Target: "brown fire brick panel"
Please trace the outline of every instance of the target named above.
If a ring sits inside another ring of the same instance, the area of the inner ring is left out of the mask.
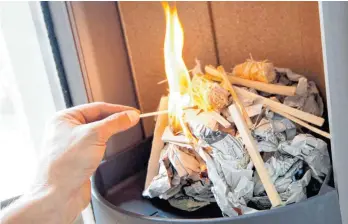
[[[325,84],[322,57],[320,26],[317,2],[212,2],[212,12],[220,62],[228,72],[236,64],[244,62],[251,55],[256,60],[262,60],[267,59],[274,63],[276,67],[286,67],[306,76],[317,83],[323,95],[325,94]]]

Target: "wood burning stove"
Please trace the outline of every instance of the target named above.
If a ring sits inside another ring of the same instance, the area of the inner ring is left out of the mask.
[[[332,115],[337,114],[337,103],[332,97],[337,94],[333,88],[328,73],[333,68],[322,46],[332,47],[323,32],[330,25],[326,22],[332,18],[329,10],[337,10],[341,6],[321,4],[321,12],[317,2],[177,2],[178,10],[185,32],[185,42],[183,56],[188,68],[193,68],[196,57],[204,64],[222,65],[226,68],[231,68],[235,65],[244,62],[250,53],[256,59],[268,59],[278,66],[290,68],[316,82],[329,108],[331,134],[336,136],[335,127],[341,127]],[[164,69],[163,46],[165,22],[161,5],[157,2],[72,2],[65,5],[73,34],[80,64],[88,101],[104,101],[135,106],[146,112],[155,111],[161,96],[166,93],[166,85],[155,84],[165,78]],[[209,206],[197,212],[190,213],[174,210],[160,200],[145,200],[141,196],[145,179],[147,162],[150,154],[151,142],[154,126],[153,119],[149,118],[131,130],[111,139],[105,159],[93,177],[93,207],[97,223],[177,223],[261,223],[341,223],[340,204],[342,208],[348,204],[342,199],[339,205],[337,191],[334,186],[339,186],[340,194],[345,195],[344,186],[348,186],[345,182],[342,171],[335,169],[342,169],[340,156],[345,155],[337,137],[333,137],[338,152],[333,153],[333,164],[336,184],[333,184],[332,176],[328,177],[319,194],[305,201],[272,210],[236,217],[224,218],[216,206]],[[53,18],[57,5],[51,4]],[[348,10],[347,5],[341,5],[342,10]],[[339,15],[344,18],[344,13]]]

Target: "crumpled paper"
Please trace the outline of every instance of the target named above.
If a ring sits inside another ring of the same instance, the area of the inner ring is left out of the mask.
[[[294,181],[290,184],[289,185],[285,191],[279,194],[279,195],[281,199],[284,204],[289,204],[301,201],[307,198],[306,193],[306,187],[309,183],[311,178],[311,173],[309,169],[300,180]],[[271,203],[268,197],[269,196],[257,196],[250,199],[250,201],[254,203],[255,207],[256,207],[261,210],[270,209],[271,207]]]
[[[284,142],[279,145],[279,150],[287,153],[306,162],[311,169],[313,178],[314,176],[318,181],[322,182],[327,174],[329,173],[331,166],[330,159],[326,143],[322,140],[311,135],[307,134],[299,134],[291,141]]]
[[[225,215],[230,216],[235,216],[239,214],[243,214],[254,211],[245,205],[252,196],[254,183],[252,181],[253,170],[248,167],[250,159],[242,144],[239,140],[228,134],[218,131],[213,131],[203,126],[197,126],[194,133],[196,137],[197,137],[206,144],[210,146],[212,149],[208,155],[204,150],[200,150],[200,154],[206,163],[207,165],[208,175],[213,184],[211,189],[220,208]]]
[[[199,140],[199,144],[210,149],[197,148],[197,152],[206,165],[209,178],[199,176],[199,162],[193,160],[197,155],[175,145],[168,144],[161,156],[159,175],[155,177],[149,188],[144,192],[144,196],[161,198],[167,200],[172,206],[185,211],[194,211],[213,202],[217,203],[223,214],[230,217],[255,212],[260,209],[269,209],[271,205],[257,172],[252,171],[252,164],[248,155],[245,150],[240,138],[232,136],[223,132],[210,130],[203,125],[196,125],[194,129],[194,134]],[[310,135],[299,134],[291,140],[280,141],[275,151],[265,152],[262,158],[266,159],[265,165],[276,188],[284,204],[289,204],[306,199],[306,188],[312,176],[321,180],[327,175],[330,169],[330,163],[326,143]],[[272,122],[277,121],[272,127],[276,130],[289,130],[284,127],[292,127],[292,125],[284,125],[281,118],[269,115]],[[308,166],[305,170],[305,162]]]
[[[179,193],[168,199],[168,201],[171,205],[172,206],[179,209],[191,212],[210,204],[210,202],[204,201],[200,201],[196,200],[192,197],[183,194],[183,193]]]
[[[181,191],[181,188],[183,184],[186,184],[186,182],[185,180],[181,180],[181,179],[174,171],[174,175],[172,179],[171,186],[168,190],[158,196],[158,197],[162,199],[167,200],[177,194]]]
[[[211,191],[213,192],[215,199],[223,214],[229,216],[236,216],[248,213],[255,212],[255,210],[246,206],[247,202],[244,198],[251,198],[253,190],[253,182],[245,177],[241,178],[236,188],[232,190],[228,185],[226,181],[218,171],[215,163],[211,156],[201,148],[199,149],[199,153],[207,165],[208,173],[209,177],[213,184]]]
[[[195,200],[209,202],[216,202],[216,201],[213,194],[210,189],[213,186],[211,181],[208,179],[204,179],[206,180],[200,180],[193,183],[189,185],[183,187],[183,190],[187,196],[189,196],[195,199]]]
[[[171,164],[175,170],[178,174],[179,177],[188,177],[197,176],[197,175],[200,171],[200,164],[196,159],[193,153],[190,153],[190,149],[185,151],[176,145],[170,143],[167,149],[168,158]]]
[[[281,193],[284,192],[293,181],[292,179],[296,172],[303,168],[303,163],[300,159],[287,154],[282,154],[277,152],[265,162],[265,166],[270,176],[272,181],[275,185],[277,192]],[[254,178],[255,185],[254,188],[254,195],[261,195],[265,190],[263,185],[256,171]]]
[[[216,202],[213,194],[211,190],[212,184],[210,180],[205,178],[203,178],[195,182],[187,181],[182,182],[178,188],[174,188],[169,194],[167,193],[164,195],[167,197],[160,196],[160,198],[168,200],[172,206],[182,210],[189,211],[194,211],[205,206],[210,204],[212,202]]]
[[[143,191],[143,196],[151,198],[158,197],[165,200],[168,200],[171,205],[176,208],[188,211],[193,211],[205,206],[215,201],[214,197],[210,189],[212,184],[208,179],[200,177],[201,165],[201,161],[197,161],[198,154],[190,149],[179,146],[175,144],[170,143],[165,146],[161,153],[159,173],[152,181],[148,188]]]
[[[256,138],[259,151],[264,152],[272,152],[277,151],[277,148],[280,143],[294,138],[296,134],[296,127],[294,123],[288,119],[274,113],[269,110],[266,114],[265,118],[262,118],[258,125],[255,128],[252,133],[255,138]]]
[[[320,139],[319,139],[307,134],[299,134],[292,140],[283,142],[279,144],[277,152],[267,159],[265,166],[269,173],[272,181],[283,202],[286,204],[297,202],[307,198],[306,193],[306,187],[309,183],[312,176],[321,182],[329,172],[331,167],[326,143]],[[269,209],[271,204],[267,196],[265,196],[265,190],[257,173],[255,173],[254,180],[255,184],[254,189],[254,195],[257,196],[249,200],[253,202],[258,209]],[[308,165],[309,169],[300,180],[296,180],[296,175],[300,176],[304,171],[304,162]]]
[[[168,145],[167,145],[162,149],[159,164],[160,162],[159,169],[159,174],[153,178],[153,179],[147,189],[144,190],[143,195],[145,197],[149,197],[151,198],[158,197],[162,194],[163,194],[167,191],[172,187],[171,182],[172,177],[173,175],[173,171],[169,165],[168,159],[167,156],[167,151]]]
[[[307,79],[303,78],[302,77],[299,81],[304,80],[300,91],[298,87],[297,89],[296,94],[295,96],[289,96],[285,97],[283,104],[284,102],[284,104],[309,113],[313,114],[317,116],[322,116],[323,114],[324,108],[324,104],[322,99],[319,94],[319,92],[317,88],[315,83],[312,81],[308,81],[307,83]]]
[[[279,80],[279,84],[286,85],[291,85],[295,82],[297,82],[296,95],[294,96],[288,96],[284,98],[283,103],[291,107],[313,114],[317,116],[322,116],[324,109],[324,104],[319,92],[318,88],[316,86],[315,82],[307,80],[304,76],[297,74],[286,68],[274,68],[280,76]]]
[[[278,73],[285,74],[285,75],[287,79],[286,78],[287,83],[289,81],[298,82],[300,78],[304,77],[303,76],[294,72],[288,68],[283,68],[275,67],[275,71]]]

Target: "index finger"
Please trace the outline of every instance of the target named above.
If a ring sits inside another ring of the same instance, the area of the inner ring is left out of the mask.
[[[128,110],[135,110],[139,112],[140,111],[135,108],[131,107],[122,105],[106,103],[104,102],[95,102],[93,103],[85,104],[70,108],[64,111],[62,111],[63,114],[71,116],[77,120],[82,123],[90,123],[92,122],[101,120],[115,113],[116,113]]]

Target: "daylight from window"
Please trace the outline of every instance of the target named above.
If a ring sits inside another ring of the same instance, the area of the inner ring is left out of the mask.
[[[37,155],[30,137],[29,126],[22,105],[23,105],[21,95],[19,91],[9,58],[5,42],[3,36],[3,31],[0,29],[0,113],[0,175],[1,179],[0,190],[0,201],[19,195],[28,188],[35,174],[36,168],[36,161]]]

